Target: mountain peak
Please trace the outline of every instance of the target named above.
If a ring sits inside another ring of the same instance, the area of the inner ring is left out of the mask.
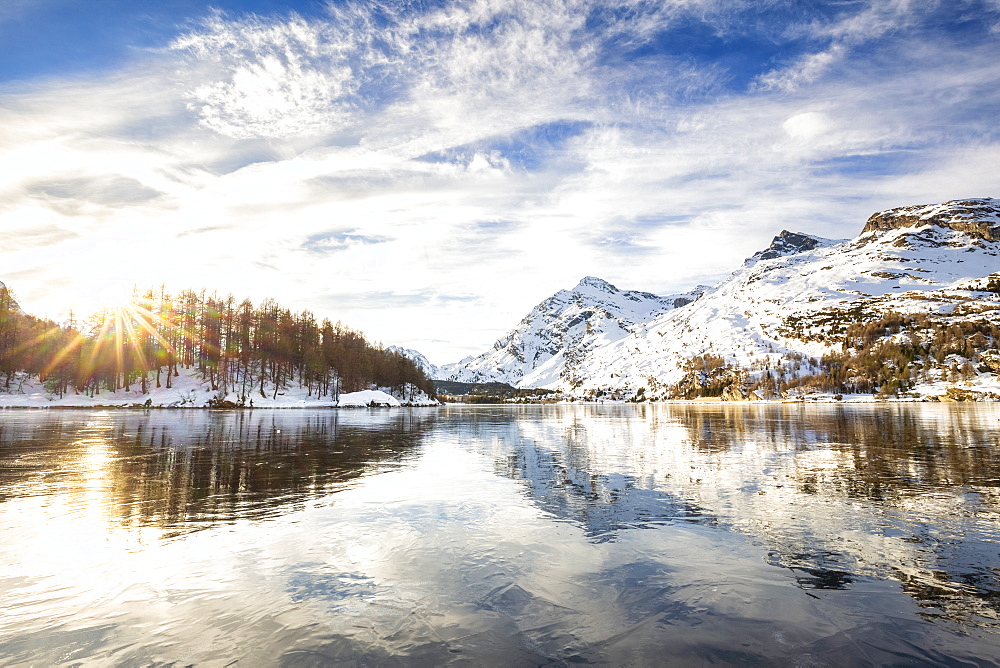
[[[613,285],[603,279],[592,276],[586,276],[575,286],[574,291],[579,291],[580,289],[589,288],[596,289],[607,292],[618,292],[618,289]]]
[[[872,232],[885,232],[897,229],[933,226],[952,229],[982,240],[1000,240],[1000,200],[992,198],[970,198],[972,199],[952,200],[939,204],[904,206],[877,212],[869,218],[861,234]]]
[[[778,235],[774,237],[769,247],[751,256],[744,264],[748,265],[760,260],[766,260],[791,255],[813,249],[830,242],[821,238],[806,234],[782,230]]]

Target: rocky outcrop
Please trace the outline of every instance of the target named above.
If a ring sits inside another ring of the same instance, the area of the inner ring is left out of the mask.
[[[769,247],[756,253],[746,260],[745,265],[749,266],[757,261],[786,256],[814,249],[830,241],[814,236],[782,230],[773,240]]]
[[[962,232],[972,237],[991,241],[1000,239],[1000,200],[989,198],[975,198],[971,199],[949,201],[941,204],[906,206],[886,210],[875,213],[868,220],[861,234],[881,232],[904,228],[914,228],[928,226],[948,228]]]
[[[963,388],[952,387],[946,389],[946,394],[937,396],[931,398],[941,402],[968,402],[995,401],[998,397],[995,393],[972,390]]]
[[[991,373],[1000,374],[1000,355],[994,351],[988,351],[981,355],[979,371],[985,373]]]

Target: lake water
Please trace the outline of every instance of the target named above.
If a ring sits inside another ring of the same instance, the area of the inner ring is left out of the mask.
[[[331,411],[3,411],[0,415],[0,665],[563,665],[577,662],[610,665],[998,665],[1000,638],[1000,405],[760,405],[449,406],[438,409]]]

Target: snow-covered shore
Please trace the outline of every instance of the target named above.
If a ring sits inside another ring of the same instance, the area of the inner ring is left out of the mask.
[[[223,396],[193,370],[181,369],[180,375],[171,379],[171,388],[155,387],[155,379],[150,379],[148,393],[142,394],[139,383],[133,384],[129,390],[103,391],[93,396],[71,390],[61,397],[49,392],[36,377],[18,378],[12,382],[10,391],[5,392],[0,389],[0,408],[154,407],[159,408],[210,408],[220,399],[238,404],[240,398],[233,392]],[[248,394],[245,406],[257,408],[348,408],[416,406],[436,406],[440,403],[416,388],[408,388],[403,397],[395,396],[385,389],[373,389],[340,394],[339,400],[330,396],[318,397],[298,385],[280,389],[275,395],[273,385],[263,396],[257,391]]]
[[[143,395],[137,382],[129,391],[101,392],[93,396],[83,393],[68,392],[62,397],[49,393],[36,377],[15,379],[9,392],[0,391],[0,408],[83,408],[94,407],[215,408],[220,398],[238,405],[239,397],[234,393],[223,396],[192,370],[182,370],[179,376],[172,378],[172,388],[156,388],[152,379],[148,392]],[[779,399],[730,401],[715,396],[688,400],[670,400],[663,403],[849,403],[944,401],[996,401],[1000,394],[1000,381],[994,375],[980,374],[973,381],[921,384],[905,395],[884,397],[868,394],[840,394],[811,392]],[[414,388],[408,388],[404,397],[396,396],[385,389],[371,389],[340,395],[339,401],[329,396],[317,397],[298,385],[274,392],[272,386],[263,398],[258,390],[250,393],[244,408],[346,408],[424,406],[440,406],[439,401]],[[563,396],[557,403],[632,403],[626,400],[601,399],[597,400]]]

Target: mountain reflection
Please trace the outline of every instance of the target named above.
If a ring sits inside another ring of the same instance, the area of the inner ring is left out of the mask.
[[[18,499],[10,505],[101,534],[109,528],[130,536],[173,536],[223,524],[281,516],[360,483],[369,475],[402,467],[413,474],[428,451],[466,467],[472,459],[497,476],[514,481],[512,494],[540,511],[545,522],[558,521],[579,529],[587,545],[615,551],[626,532],[695,523],[725,542],[737,533],[759,546],[765,564],[788,573],[790,582],[812,597],[890,586],[907,594],[928,618],[944,618],[968,628],[1000,627],[1000,571],[996,569],[1000,539],[1000,458],[997,409],[992,406],[874,405],[681,405],[443,407],[439,410],[357,411],[5,411],[0,422],[0,504]],[[344,575],[331,587],[367,593],[372,583]],[[448,489],[434,489],[442,495],[426,505],[430,517],[447,512]],[[307,579],[294,587],[304,598],[318,586]],[[363,523],[347,532],[352,541],[370,529]],[[375,514],[405,525],[390,507]],[[691,555],[709,572],[713,555]]]
[[[70,411],[19,414],[0,425],[0,498],[53,495],[69,499],[70,506],[96,501],[108,520],[120,526],[154,526],[180,533],[243,519],[259,519],[287,512],[306,502],[342,488],[355,479],[401,462],[420,439],[422,418],[418,412],[364,412],[353,413],[329,411],[307,415],[269,411],[220,412],[111,412],[95,414]]]
[[[1000,571],[996,570],[1000,525],[1000,462],[996,412],[992,409],[926,405],[828,406],[641,405],[633,407],[557,406],[545,412],[522,409],[511,423],[503,421],[500,408],[478,420],[461,419],[463,438],[494,458],[497,472],[520,482],[526,495],[548,513],[580,525],[591,540],[614,541],[616,531],[678,520],[718,525],[750,536],[769,550],[769,564],[792,570],[801,589],[850,589],[860,576],[896,581],[930,615],[991,627],[1000,622]]]

